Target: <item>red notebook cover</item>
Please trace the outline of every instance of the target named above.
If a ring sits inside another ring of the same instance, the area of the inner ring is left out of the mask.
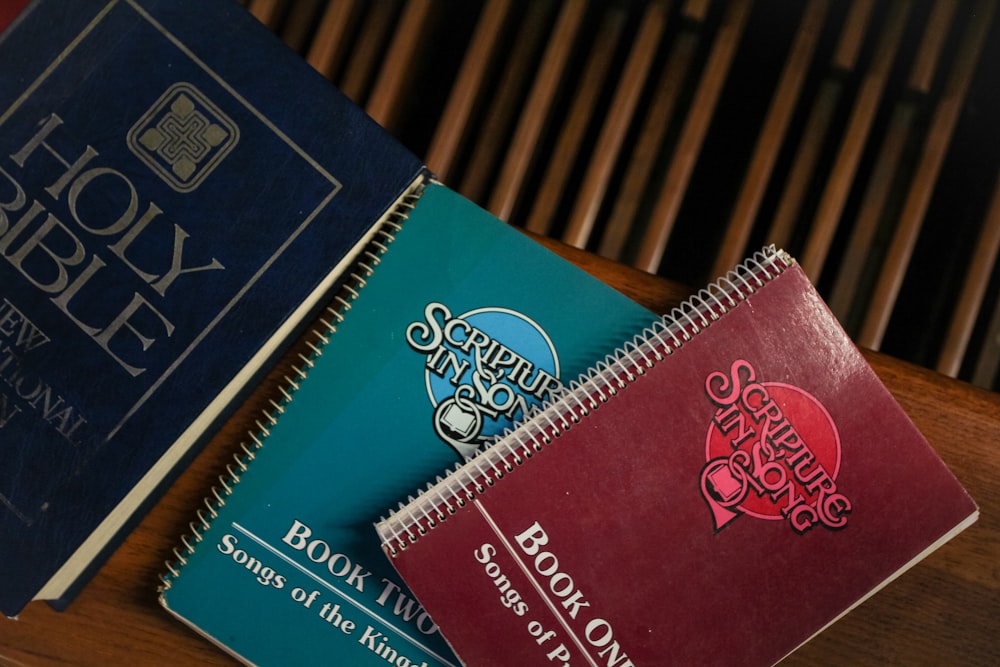
[[[4,30],[28,3],[28,0],[3,0],[0,3],[0,31]]]
[[[871,370],[792,258],[767,248],[600,363],[565,395],[484,452],[441,478],[377,525],[385,552],[466,665],[771,665],[974,521],[977,507]]]

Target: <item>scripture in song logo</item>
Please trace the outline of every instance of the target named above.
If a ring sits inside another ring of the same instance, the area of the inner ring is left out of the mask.
[[[837,530],[846,527],[852,507],[850,500],[838,490],[837,479],[841,465],[841,444],[837,429],[829,413],[815,397],[800,388],[785,383],[761,381],[753,366],[746,360],[736,360],[727,372],[713,372],[706,377],[705,392],[716,409],[706,440],[706,462],[701,475],[702,493],[712,512],[717,532],[742,515],[767,520],[786,520],[795,532],[802,534],[816,526]]]
[[[190,192],[196,189],[230,152],[239,140],[239,127],[201,92],[190,83],[180,82],[172,85],[133,126],[128,133],[127,142],[130,150],[177,192]]]
[[[527,414],[530,408],[547,400],[561,387],[558,356],[550,338],[538,324],[522,314],[503,308],[482,308],[455,316],[446,305],[437,302],[426,305],[423,321],[413,322],[406,328],[406,340],[412,349],[426,356],[425,375],[428,395],[434,408],[433,423],[436,434],[463,457],[472,455],[485,443]]]

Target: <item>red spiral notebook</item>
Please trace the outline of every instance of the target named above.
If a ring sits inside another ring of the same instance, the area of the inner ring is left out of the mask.
[[[0,31],[4,30],[14,19],[27,4],[29,0],[4,0],[0,5]]]
[[[465,665],[769,665],[777,662],[977,519],[976,505],[883,386],[817,294],[799,266],[784,252],[766,248],[609,356],[560,397],[483,452],[437,480],[376,525],[385,551]]]

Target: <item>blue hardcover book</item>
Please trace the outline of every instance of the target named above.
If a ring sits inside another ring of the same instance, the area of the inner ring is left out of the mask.
[[[608,352],[629,331],[651,324],[655,316],[442,185],[432,183],[424,190],[406,219],[388,231],[357,270],[357,279],[329,312],[330,332],[319,330],[319,353],[297,372],[288,399],[264,434],[253,434],[233,477],[222,478],[213,518],[205,517],[196,538],[188,539],[164,578],[161,602],[168,610],[247,663],[262,665],[458,665],[440,633],[383,556],[373,525],[385,503],[475,451]]]
[[[30,599],[67,600],[120,535],[279,350],[329,298],[343,272],[402,196],[423,177],[423,166],[235,2],[228,0],[42,0],[31,3],[0,37],[0,559],[0,612],[14,616]]]

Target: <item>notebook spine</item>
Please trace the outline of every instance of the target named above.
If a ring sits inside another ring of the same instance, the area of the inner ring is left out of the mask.
[[[179,545],[173,548],[173,559],[165,562],[166,571],[160,575],[160,592],[168,590],[216,517],[260,450],[300,385],[316,362],[357,298],[420,198],[427,182],[421,181],[410,188],[384,218],[377,223],[377,230],[360,253],[339,289],[316,321],[316,326],[303,337],[304,350],[298,353],[298,360],[289,365],[289,373],[282,378],[283,383],[277,390],[279,396],[270,399],[244,440],[203,501],[203,506],[195,511],[195,520],[189,524],[189,533],[181,536]]]
[[[508,474],[540,452],[557,438],[695,337],[794,263],[786,253],[773,247],[765,247],[734,269],[691,297],[594,366],[548,402],[536,408],[518,425],[498,436],[489,447],[444,473],[379,520],[375,526],[385,551],[392,557],[418,541],[422,536],[482,494]]]

